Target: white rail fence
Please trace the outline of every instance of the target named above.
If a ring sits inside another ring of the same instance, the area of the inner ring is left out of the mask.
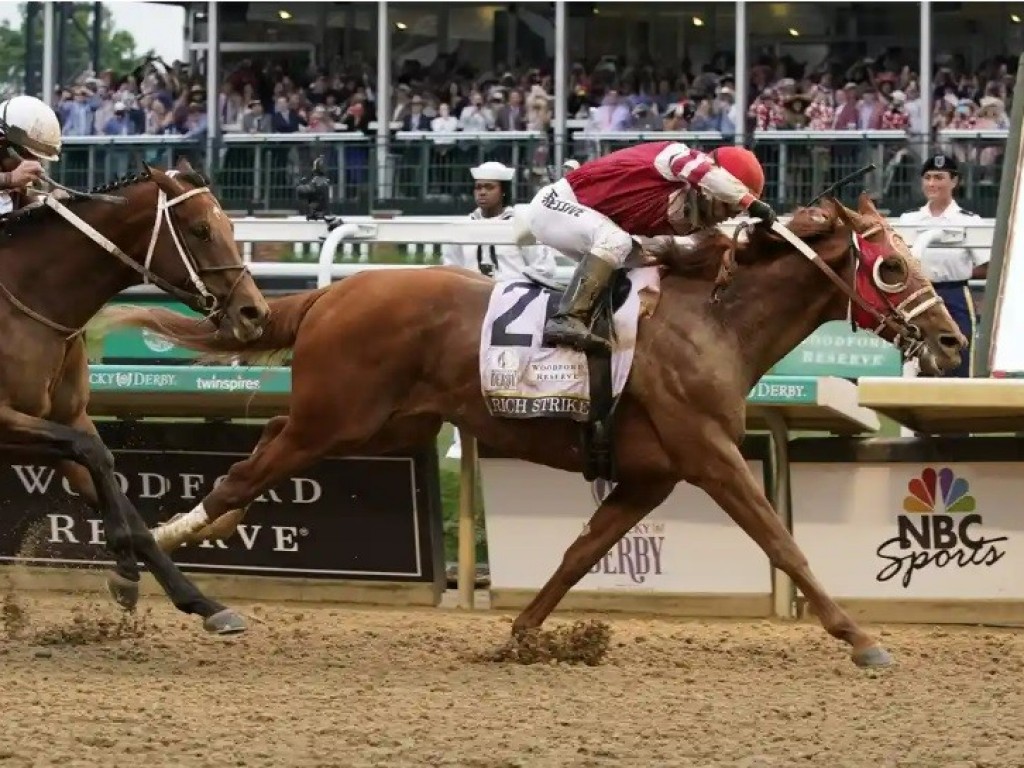
[[[495,221],[471,220],[464,216],[435,217],[398,217],[389,219],[366,217],[348,217],[330,233],[323,222],[306,220],[301,217],[271,218],[246,217],[234,219],[235,236],[256,276],[316,277],[320,286],[368,268],[390,269],[439,263],[443,244],[507,245],[516,243],[516,227],[512,220]],[[927,246],[962,247],[986,250],[991,249],[995,220],[982,218],[977,224],[936,227],[902,225],[892,220],[893,226],[919,256]],[[295,262],[252,262],[253,245],[262,243],[289,243],[299,256],[315,253],[315,260]],[[407,261],[403,264],[368,264],[371,244],[390,244],[402,247]],[[567,280],[573,265],[562,259],[558,275]],[[732,232],[737,222],[730,221],[722,225],[723,231]]]

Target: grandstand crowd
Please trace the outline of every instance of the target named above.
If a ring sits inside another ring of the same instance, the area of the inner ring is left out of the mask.
[[[716,131],[730,135],[742,119],[751,128],[766,130],[903,130],[916,135],[947,128],[980,130],[1006,128],[1014,86],[1012,61],[995,57],[970,68],[961,57],[941,55],[936,58],[932,113],[923,115],[918,73],[897,51],[850,64],[825,63],[814,68],[791,59],[757,55],[749,72],[749,105],[737,105],[730,55],[722,54],[696,74],[686,62],[677,70],[603,57],[597,62],[574,62],[569,76],[568,115],[595,131]],[[548,131],[554,114],[551,61],[543,66],[513,69],[500,64],[489,72],[477,72],[448,56],[425,67],[414,61],[401,65],[395,78],[388,120],[401,131]],[[227,133],[368,132],[377,119],[374,71],[366,65],[348,66],[337,56],[328,67],[301,72],[290,71],[271,60],[245,60],[229,69],[216,96],[221,123]],[[128,74],[87,73],[56,92],[54,105],[66,136],[168,134],[196,137],[206,134],[206,91],[201,77],[190,75],[181,61],[169,66],[157,58]]]

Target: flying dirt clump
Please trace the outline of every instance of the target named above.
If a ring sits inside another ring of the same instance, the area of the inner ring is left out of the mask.
[[[571,625],[564,625],[551,630],[533,629],[512,637],[497,649],[477,654],[472,660],[479,662],[513,662],[526,665],[541,663],[552,663],[583,664],[589,666],[597,666],[604,660],[610,646],[611,626],[601,620],[576,621]]]
[[[32,610],[37,598],[31,588],[34,571],[28,566],[18,563],[7,570],[2,579],[3,596],[0,600],[0,637],[9,641],[22,641],[31,645],[54,646],[77,646],[137,639],[143,637],[149,624],[150,612],[124,612],[104,598],[98,599],[92,590],[75,592],[79,600],[70,608],[70,615],[55,615],[51,612]],[[34,525],[26,533],[17,554],[20,559],[27,561],[37,557],[45,551],[45,538],[42,525]]]

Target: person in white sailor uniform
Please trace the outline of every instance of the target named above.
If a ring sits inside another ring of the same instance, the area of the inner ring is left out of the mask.
[[[477,271],[498,281],[513,280],[524,276],[524,269],[545,278],[554,278],[555,263],[554,252],[546,246],[488,245],[444,245],[442,251],[442,260],[445,265],[458,266]],[[474,199],[478,207],[468,215],[471,220],[494,219],[513,219],[514,209],[506,203],[510,199],[511,183],[515,175],[515,170],[495,161],[490,161],[470,170],[474,182]]]
[[[973,371],[971,359],[976,326],[976,313],[967,280],[986,278],[990,250],[930,245],[921,256],[924,273],[933,283],[937,293],[944,301],[949,312],[968,341],[960,367],[948,376],[969,378]],[[953,197],[959,181],[958,167],[954,158],[943,154],[936,154],[926,160],[921,171],[922,192],[927,201],[920,209],[909,211],[900,216],[899,223],[921,227],[979,223],[978,215],[960,207]]]
[[[508,281],[523,277],[526,271],[544,278],[555,279],[555,253],[546,246],[488,245],[449,245],[442,247],[442,263],[449,266],[457,266],[477,271],[497,281]],[[511,183],[515,176],[515,170],[499,162],[488,161],[470,170],[474,183],[474,199],[478,207],[468,215],[471,220],[493,219],[512,219],[515,211],[507,203],[511,195]],[[461,458],[461,442],[459,433],[456,428],[453,442],[446,455],[450,459]]]

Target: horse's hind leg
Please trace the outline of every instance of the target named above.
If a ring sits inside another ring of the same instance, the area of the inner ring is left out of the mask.
[[[378,426],[376,421],[364,423],[364,429],[343,434],[321,423],[313,430],[299,427],[293,419],[281,417],[268,422],[257,446],[249,457],[233,465],[224,478],[189,515],[200,509],[209,522],[189,532],[170,521],[154,530],[154,535],[162,548],[169,551],[184,542],[211,536],[224,539],[232,535],[250,503],[261,494],[283,480],[296,474],[326,455],[345,456],[361,450],[370,455],[423,444],[435,438],[441,426],[441,418],[428,413],[386,421]]]
[[[167,537],[163,534],[164,526],[158,526],[154,533],[158,543],[164,551],[170,552],[182,544],[198,544],[207,539],[226,539],[230,537],[244,518],[248,508],[246,507],[230,509],[215,517],[211,523],[194,533],[186,534],[180,539]],[[259,451],[282,431],[288,422],[288,416],[277,416],[270,419],[266,424],[259,440],[252,453]],[[166,522],[173,523],[188,513],[179,513]]]
[[[758,486],[737,446],[723,436],[721,442],[706,446],[710,449],[703,453],[702,472],[688,480],[703,489],[764,551],[773,565],[788,574],[805,595],[827,632],[853,646],[853,661],[861,666],[885,666],[891,663],[891,657],[876,641],[859,627],[852,618],[835,603],[811,572],[807,559]]]
[[[667,498],[675,485],[675,481],[657,483],[619,483],[596,511],[582,532],[566,551],[557,570],[528,605],[514,621],[512,629],[514,634],[539,627],[573,586],[636,524]]]

